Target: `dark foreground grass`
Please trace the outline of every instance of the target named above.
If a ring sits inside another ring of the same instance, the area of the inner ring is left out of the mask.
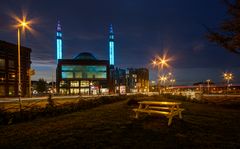
[[[0,148],[37,148],[108,148],[172,148],[240,148],[240,110],[221,107],[220,106],[194,103],[183,102],[182,106],[186,109],[183,113],[183,120],[175,119],[170,127],[167,126],[167,119],[164,117],[143,115],[142,114],[138,120],[134,119],[134,114],[132,111],[133,106],[127,104],[127,101],[123,101],[106,105],[83,111],[51,118],[38,119],[31,122],[16,124],[8,126],[0,126]]]

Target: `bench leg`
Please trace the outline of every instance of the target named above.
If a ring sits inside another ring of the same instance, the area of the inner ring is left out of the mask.
[[[138,119],[139,115],[139,114],[140,113],[136,112],[135,118]]]
[[[170,126],[172,122],[172,117],[173,116],[169,117],[168,126]]]

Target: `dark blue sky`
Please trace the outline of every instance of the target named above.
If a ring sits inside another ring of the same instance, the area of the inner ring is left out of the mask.
[[[191,84],[192,82],[203,81],[210,78],[216,82],[222,82],[221,73],[225,71],[232,71],[235,75],[235,83],[240,82],[237,76],[240,74],[239,68],[240,64],[239,56],[229,52],[207,41],[205,37],[205,30],[203,24],[216,29],[220,23],[227,18],[226,13],[226,8],[221,0],[67,0],[69,1],[61,0],[23,0],[19,1],[13,0],[4,0],[0,6],[0,40],[4,40],[16,43],[16,30],[10,27],[15,21],[8,16],[13,13],[21,17],[22,10],[28,11],[28,18],[34,18],[38,20],[33,26],[37,33],[33,35],[28,32],[22,41],[24,45],[32,48],[32,66],[37,72],[34,79],[41,77],[51,80],[53,71],[55,77],[56,60],[55,31],[57,18],[60,18],[63,32],[63,58],[71,58],[82,52],[92,52],[98,59],[108,59],[108,27],[111,22],[114,28],[116,41],[115,54],[115,58],[116,65],[124,68],[129,67],[149,67],[149,64],[156,54],[162,54],[164,50],[168,50],[168,55],[173,56],[175,60],[170,63],[178,84]],[[151,78],[155,80],[156,72],[151,69]]]

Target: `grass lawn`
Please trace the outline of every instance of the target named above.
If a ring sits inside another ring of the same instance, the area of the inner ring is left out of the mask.
[[[165,117],[157,116],[150,116],[141,114],[139,119],[134,119],[134,112],[131,110],[136,106],[129,106],[126,101],[122,101],[116,103],[100,106],[96,108],[70,114],[63,115],[52,118],[40,118],[34,121],[5,126],[0,126],[0,148],[54,148],[138,148],[227,148],[240,148],[240,109],[230,109],[214,105],[183,102],[182,106],[185,110],[183,113],[183,121],[175,117],[171,126],[167,127],[167,120]]]
[[[44,107],[45,107],[48,102],[47,103],[47,99],[44,99],[40,100],[26,100],[22,101],[22,108],[24,109],[28,109],[33,106]],[[17,102],[14,102],[10,103],[0,103],[0,108],[4,109],[4,110],[13,112],[15,111],[19,111],[19,103]],[[54,99],[54,101],[56,105],[60,105],[66,103],[76,103],[81,99],[79,98],[68,98],[66,99]]]

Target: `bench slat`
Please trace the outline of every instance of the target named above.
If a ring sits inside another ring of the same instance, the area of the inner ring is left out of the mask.
[[[168,115],[166,116],[170,115],[170,112],[162,111],[151,110],[147,109],[149,110],[141,109],[132,109],[136,112],[140,112],[147,113],[153,113],[157,114]]]
[[[168,107],[160,107],[152,106],[147,107],[150,109],[154,109],[165,110],[170,110],[172,108]],[[180,111],[183,111],[185,109],[179,108]],[[177,108],[174,108],[174,110],[177,110]]]

